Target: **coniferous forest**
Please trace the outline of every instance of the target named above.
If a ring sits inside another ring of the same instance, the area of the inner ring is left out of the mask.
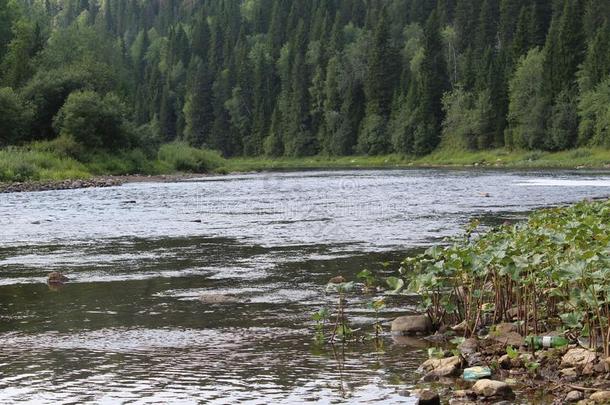
[[[392,153],[424,155],[440,147],[473,150],[502,147],[532,150],[562,150],[580,146],[610,147],[610,2],[604,0],[93,0],[0,0],[0,145],[24,145],[38,140],[69,140],[88,150],[112,151],[138,148],[148,152],[175,139],[197,147],[217,150],[226,156],[374,155]]]

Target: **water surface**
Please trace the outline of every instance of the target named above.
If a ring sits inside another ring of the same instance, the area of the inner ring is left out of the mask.
[[[387,335],[382,348],[367,342],[349,347],[318,347],[312,342],[311,313],[335,299],[323,293],[327,279],[338,274],[351,278],[364,267],[382,275],[391,275],[404,255],[458,233],[473,216],[488,224],[519,217],[534,208],[609,196],[610,177],[602,173],[429,170],[400,170],[270,173],[209,177],[178,183],[132,183],[119,187],[0,195],[0,337],[4,349],[0,355],[0,403],[200,403],[338,403],[413,402],[405,392],[420,378],[414,371],[427,353],[420,341],[395,342]],[[364,308],[371,297],[350,298],[350,316],[355,325],[368,328],[375,316]],[[73,281],[58,291],[45,285],[46,274],[54,270],[65,272]],[[394,300],[381,315],[386,320],[414,310],[409,300]],[[199,301],[201,294],[234,294],[236,302],[213,305]]]

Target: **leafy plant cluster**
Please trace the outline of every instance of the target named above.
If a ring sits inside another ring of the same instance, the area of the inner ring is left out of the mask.
[[[610,351],[610,201],[584,201],[572,206],[540,210],[531,214],[526,222],[515,224],[505,224],[483,235],[475,235],[476,223],[471,226],[463,239],[445,247],[432,247],[422,254],[404,260],[399,272],[407,281],[408,289],[421,295],[423,307],[436,325],[465,322],[466,335],[472,335],[485,324],[512,320],[516,315],[522,334],[537,334],[559,326],[589,338],[591,345],[603,346],[606,357]]]

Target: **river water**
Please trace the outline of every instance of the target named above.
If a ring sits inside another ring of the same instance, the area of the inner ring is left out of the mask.
[[[319,171],[218,176],[173,183],[132,183],[119,187],[0,195],[0,403],[345,403],[414,403],[406,391],[420,378],[414,371],[426,356],[426,344],[418,340],[394,340],[386,333],[381,346],[368,342],[343,347],[317,346],[313,341],[311,314],[323,306],[331,306],[335,298],[323,292],[328,279],[339,274],[351,278],[365,267],[382,275],[392,275],[403,257],[459,232],[474,217],[488,225],[522,217],[525,212],[537,208],[610,195],[610,177],[600,172],[427,170]],[[367,328],[375,317],[365,306],[370,297],[353,297],[349,303],[349,316],[354,325]],[[380,315],[386,320],[415,310],[407,301],[394,300]],[[72,279],[61,290],[45,285],[46,274],[59,270]],[[199,298],[207,294],[230,294],[234,301],[221,304],[207,304]]]

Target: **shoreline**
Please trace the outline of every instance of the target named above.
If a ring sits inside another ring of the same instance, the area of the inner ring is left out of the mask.
[[[249,161],[244,167],[238,160],[236,165],[229,165],[212,172],[195,173],[181,172],[162,174],[99,175],[88,178],[74,178],[59,180],[29,180],[17,182],[0,182],[0,194],[27,192],[67,190],[90,188],[103,188],[120,186],[124,184],[145,182],[162,183],[187,181],[198,178],[212,176],[221,176],[235,174],[286,172],[323,170],[328,171],[353,170],[423,170],[427,169],[462,170],[477,171],[481,170],[500,171],[508,170],[521,171],[574,171],[593,172],[603,174],[610,173],[610,165],[598,166],[540,166],[484,164],[427,164],[401,163],[371,164],[367,162],[362,163],[357,160],[347,164],[342,160],[323,161],[303,159],[292,161]]]

